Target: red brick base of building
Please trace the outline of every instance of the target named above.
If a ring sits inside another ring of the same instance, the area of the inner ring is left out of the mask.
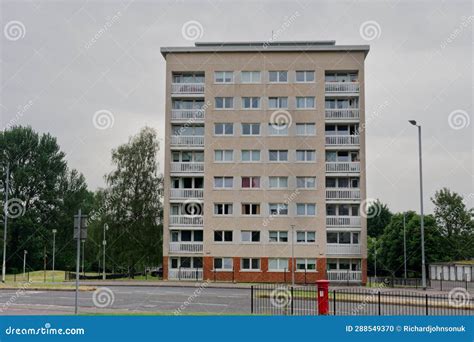
[[[290,261],[288,270],[279,272],[268,271],[268,257],[264,257],[260,258],[260,270],[256,271],[243,271],[240,269],[241,263],[241,257],[233,257],[233,271],[214,271],[213,266],[213,257],[203,257],[203,280],[232,282],[265,283],[292,283],[292,264]],[[302,284],[314,283],[318,280],[327,279],[326,268],[326,258],[317,258],[316,270],[300,271],[295,271],[295,283]],[[362,283],[365,284],[367,280],[367,260],[362,258]],[[168,280],[168,256],[163,256],[163,279]]]

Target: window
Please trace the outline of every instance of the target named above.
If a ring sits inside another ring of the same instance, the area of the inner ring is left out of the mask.
[[[327,270],[331,271],[332,270],[343,270],[360,271],[361,267],[360,260],[342,259],[327,259]]]
[[[327,235],[327,243],[330,244],[359,244],[359,232],[328,232]]]
[[[297,243],[314,243],[316,240],[316,234],[315,232],[305,231],[297,231],[296,240]]]
[[[256,176],[252,177],[242,177],[241,187],[244,188],[260,188],[260,177]]]
[[[233,107],[233,97],[216,97],[215,100],[215,109],[232,109]]]
[[[288,161],[288,151],[286,150],[269,150],[269,161]]]
[[[214,126],[214,133],[215,135],[226,136],[226,135],[231,136],[233,135],[233,123],[215,123]]]
[[[269,178],[269,188],[287,188],[288,186],[288,177],[272,176],[270,177]]]
[[[268,100],[268,107],[271,109],[287,109],[288,107],[288,98],[286,97],[269,97]]]
[[[231,203],[217,203],[215,204],[214,205],[214,215],[232,215],[233,213],[233,204]]]
[[[296,126],[296,135],[301,136],[312,136],[316,135],[316,131],[315,124],[313,123],[297,123]]]
[[[260,270],[260,259],[256,258],[242,258],[241,261],[241,269],[249,271],[250,270]]]
[[[288,242],[288,232],[286,231],[269,231],[269,242],[277,242],[284,243]]]
[[[260,204],[258,204],[244,203],[243,205],[242,203],[241,211],[242,215],[260,215]]]
[[[288,82],[288,72],[286,71],[269,71],[269,82],[272,83],[284,83]]]
[[[242,123],[242,127],[241,125],[242,130],[241,134],[244,135],[260,135],[260,124],[258,123]]]
[[[214,74],[214,79],[215,83],[232,83],[234,82],[234,78],[233,73],[232,71],[216,71]]]
[[[268,126],[268,135],[273,136],[287,136],[288,134],[288,129],[289,125],[287,124],[280,124],[280,125],[276,123],[269,123]]]
[[[315,78],[315,76],[314,71],[296,71],[296,82],[302,82],[300,83],[310,82],[314,82]]]
[[[296,262],[296,270],[299,271],[315,271],[316,269],[316,263],[315,259],[297,259]]]
[[[214,188],[233,188],[233,177],[214,177]]]
[[[242,71],[241,74],[241,83],[260,83],[261,81],[261,75],[260,71]]]
[[[241,160],[244,162],[255,162],[260,161],[260,150],[242,150],[241,153]]]
[[[316,178],[314,177],[296,177],[296,180],[297,188],[310,189],[314,189],[316,185]]]
[[[214,258],[214,270],[232,270],[233,268],[233,262],[232,258]]]
[[[272,258],[268,259],[268,267],[269,271],[284,271],[288,270],[288,259],[280,258]]]
[[[241,231],[241,241],[244,242],[260,242],[260,231]]]
[[[232,242],[233,240],[233,232],[229,230],[218,230],[214,231],[214,241],[217,242]]]
[[[217,162],[229,162],[233,161],[233,150],[215,150],[214,153],[214,160]]]
[[[316,214],[316,204],[310,203],[298,203],[296,204],[297,210],[297,215],[300,216],[315,216]]]
[[[269,206],[269,214],[273,216],[284,216],[288,215],[288,204],[282,203],[270,203]]]
[[[296,97],[296,108],[299,109],[314,109],[315,107],[315,98],[313,97]]]
[[[260,107],[260,97],[242,97],[242,109],[259,109]]]
[[[315,150],[297,150],[296,153],[296,161],[299,162],[314,162],[316,158],[316,154]]]

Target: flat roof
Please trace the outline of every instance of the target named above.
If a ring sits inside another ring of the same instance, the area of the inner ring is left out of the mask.
[[[336,45],[336,41],[330,40],[328,41],[288,41],[270,42],[266,41],[244,42],[196,42],[194,46],[170,47],[161,47],[160,52],[166,60],[167,53],[191,53],[214,52],[287,52],[293,51],[297,52],[301,51],[322,52],[355,52],[357,51],[364,52],[366,57],[370,49],[370,45]]]

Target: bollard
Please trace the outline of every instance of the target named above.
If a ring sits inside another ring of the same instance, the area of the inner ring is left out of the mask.
[[[316,280],[318,291],[318,311],[319,315],[328,315],[329,313],[329,300],[328,293],[329,281],[327,280],[318,280],[317,282]]]

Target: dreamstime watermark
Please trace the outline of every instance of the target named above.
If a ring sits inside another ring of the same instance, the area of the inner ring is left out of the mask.
[[[273,129],[280,130],[286,129],[290,127],[291,127],[293,121],[291,115],[288,111],[284,110],[275,110],[271,115],[270,119],[270,123]]]
[[[474,15],[472,15],[468,17],[462,17],[462,21],[461,22],[450,34],[445,40],[440,43],[440,49],[444,49],[450,44],[467,29],[468,25],[472,23],[474,19]]]
[[[194,217],[198,217],[203,215],[203,209],[202,207],[203,203],[197,200],[191,199],[186,199],[183,203],[182,207],[184,211],[184,215],[187,217],[193,218]]]
[[[180,315],[187,307],[193,303],[195,299],[199,297],[204,290],[208,287],[210,283],[210,279],[205,280],[207,281],[197,284],[198,288],[181,304],[179,308],[178,308],[174,311],[174,315]]]
[[[25,203],[21,200],[17,198],[10,198],[5,204],[6,211],[9,218],[17,218],[24,215],[26,210]]]
[[[0,313],[4,312],[17,301],[18,298],[23,296],[25,295],[25,291],[33,284],[32,280],[29,280],[29,281],[23,284],[8,300],[4,303],[0,309]]]
[[[4,130],[8,130],[12,128],[13,126],[17,125],[20,119],[30,110],[33,105],[33,100],[29,100],[26,104],[17,107],[17,110],[14,117],[10,120],[9,120],[4,129]]]
[[[280,286],[271,291],[270,296],[270,301],[271,305],[277,308],[284,308],[288,307],[291,303],[292,302],[292,298],[291,291],[285,286]]]
[[[20,39],[24,38],[26,34],[26,30],[25,26],[21,21],[13,20],[14,21],[9,21],[4,27],[4,36],[5,36],[7,40],[14,41],[20,40]]]
[[[378,295],[379,291],[385,288],[389,285],[389,281],[386,277],[383,282],[378,286],[370,291],[370,293],[356,306],[352,309],[352,315],[356,315],[358,314],[366,308],[368,304],[373,303],[375,302],[374,298]]]
[[[85,49],[89,49],[91,47],[117,22],[119,21],[122,14],[119,10],[111,18],[109,17],[106,18],[106,22],[104,24],[94,35],[88,42],[84,45]]]
[[[464,288],[458,287],[454,287],[456,288],[451,289],[448,294],[448,300],[450,305],[457,307],[462,307],[468,305],[470,301],[470,293]]]
[[[193,20],[192,20],[185,22],[182,26],[182,30],[181,30],[183,38],[189,41],[194,41],[202,37],[204,33],[204,30],[202,25],[199,21]]]
[[[197,121],[202,119],[203,117],[204,119],[205,111],[210,107],[211,103],[210,100],[207,100],[202,107],[197,110],[201,114],[192,117],[187,120],[173,135],[178,136],[182,135],[186,130],[189,127]]]
[[[470,124],[470,118],[469,114],[465,111],[460,109],[458,109],[451,112],[448,117],[448,123],[451,128],[455,130],[460,130],[465,128],[469,126]]]
[[[99,308],[104,308],[110,306],[112,306],[115,300],[115,296],[113,291],[110,288],[106,287],[98,287],[94,292],[92,296],[92,300],[94,305]]]
[[[375,120],[380,117],[380,116],[386,109],[389,105],[391,103],[387,100],[386,100],[375,109],[375,110],[368,114],[366,114],[366,118],[364,123],[362,123],[356,131],[356,134],[359,135],[363,132],[364,132],[368,124],[369,124]]]
[[[380,37],[382,32],[380,24],[376,21],[372,20],[368,21],[366,21],[361,24],[359,30],[360,35],[363,39],[367,41],[371,41],[376,39]]]
[[[285,195],[285,199],[283,205],[285,206],[281,208],[279,207],[277,208],[277,212],[270,214],[270,216],[269,217],[264,219],[262,223],[263,227],[267,227],[275,218],[276,217],[280,216],[281,214],[282,209],[286,208],[287,212],[290,203],[294,202],[300,193],[301,192],[297,189],[294,191],[289,195]]]
[[[272,32],[272,36],[263,43],[263,48],[266,49],[270,44],[278,39],[294,22],[300,15],[299,11],[295,11],[290,17],[286,16],[284,17],[284,21],[276,31]]]
[[[103,109],[94,113],[92,120],[92,122],[95,128],[101,130],[105,130],[109,128],[113,127],[115,120],[113,113],[108,110]]]
[[[369,218],[373,218],[377,216],[381,213],[382,209],[382,203],[372,198],[368,198],[360,202],[360,213],[361,217]]]

